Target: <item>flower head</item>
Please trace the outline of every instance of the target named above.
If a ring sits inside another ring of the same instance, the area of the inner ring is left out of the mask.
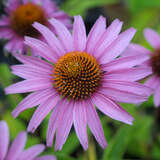
[[[5,121],[0,121],[0,160],[56,160],[55,156],[51,156],[49,155],[45,156],[37,157],[40,153],[42,153],[45,148],[45,146],[41,144],[35,145],[30,148],[29,148],[25,150],[24,149],[26,142],[27,136],[26,132],[20,132],[12,143],[9,149],[8,150],[9,140],[9,132],[7,124]]]
[[[38,23],[34,23],[34,27],[42,34],[46,41],[46,43],[34,38],[29,37],[25,37],[25,43],[35,50],[36,50],[39,56],[46,60],[42,60],[37,58],[15,54],[16,58],[25,64],[12,66],[12,72],[26,80],[12,85],[5,89],[7,94],[33,92],[23,100],[13,112],[13,116],[16,117],[24,110],[39,105],[28,125],[28,131],[34,132],[48,113],[52,111],[49,123],[47,135],[47,145],[52,146],[55,133],[56,135],[55,149],[60,150],[65,142],[73,124],[77,135],[84,149],[88,149],[88,141],[86,128],[87,124],[98,142],[103,148],[107,145],[99,118],[95,108],[95,106],[106,115],[112,118],[128,124],[132,124],[133,118],[116,102],[133,103],[139,103],[145,101],[151,92],[151,89],[137,82],[134,82],[148,75],[151,71],[145,68],[134,67],[147,59],[143,56],[136,56],[124,58],[116,58],[125,50],[135,33],[135,29],[131,28],[120,34],[119,33],[123,23],[117,19],[113,21],[111,25],[106,30],[106,23],[105,18],[101,16],[95,23],[88,36],[86,36],[85,26],[81,16],[75,16],[72,35],[66,27],[61,22],[54,19],[49,20],[49,22],[55,29],[58,37],[45,26]]]
[[[40,33],[31,25],[35,22],[38,22],[50,28],[54,31],[54,28],[49,25],[48,20],[49,18],[53,17],[59,20],[69,28],[71,27],[70,19],[68,15],[62,11],[59,10],[54,2],[50,0],[8,0],[7,6],[6,9],[6,14],[8,14],[1,17],[0,22],[0,38],[4,38],[9,39],[8,45],[7,43],[5,47],[8,51],[16,53],[17,52],[23,53],[27,50],[23,43],[24,39],[24,36],[29,36],[33,37],[40,38]]]
[[[147,59],[142,65],[141,63],[141,67],[145,67],[150,69],[151,71],[152,69],[152,73],[151,73],[149,78],[148,79],[145,83],[146,86],[153,88],[154,100],[155,107],[159,107],[160,105],[160,35],[153,30],[149,28],[148,28],[144,30],[144,35],[146,39],[150,44],[153,48],[153,50],[152,51],[148,50],[145,48],[139,45],[135,44],[130,44],[123,54],[123,56],[129,56],[144,55]]]

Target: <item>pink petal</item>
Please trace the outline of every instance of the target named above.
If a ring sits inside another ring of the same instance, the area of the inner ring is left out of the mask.
[[[86,48],[86,52],[91,54],[92,53],[93,53],[95,46],[98,41],[104,32],[106,27],[106,19],[104,17],[100,16],[94,25],[89,33],[87,40]]]
[[[73,35],[74,47],[75,51],[84,51],[84,50],[86,46],[86,31],[85,26],[83,20],[81,16],[75,16],[74,18],[73,31]]]
[[[60,112],[59,115],[56,115],[60,117],[59,118],[57,126],[57,131],[56,138],[55,147],[55,151],[60,150],[62,149],[63,145],[65,142],[68,136],[72,126],[73,116],[73,109],[74,105],[73,102],[65,102],[67,103],[62,103],[62,105],[63,105],[61,109],[63,110],[60,115]]]
[[[73,39],[69,31],[61,22],[56,20],[56,19],[53,18],[49,20],[50,24],[53,25],[53,26],[55,29],[59,39],[60,39],[61,42],[66,52],[72,52],[74,48],[73,47]]]
[[[74,105],[73,117],[74,125],[76,133],[80,141],[80,142],[85,150],[87,150],[88,146],[88,140],[86,126],[87,128],[87,124],[86,109],[86,104],[85,106],[84,102],[76,102],[75,107]]]
[[[40,124],[43,120],[48,114],[55,106],[59,100],[60,99],[59,95],[53,95],[53,94],[49,96],[45,101],[40,104],[40,105],[34,113],[29,123],[29,125],[27,129],[28,132],[33,132],[31,133],[35,132],[35,131]]]
[[[47,0],[41,0],[42,4],[42,5],[44,9],[47,13],[48,15],[52,17],[52,16],[58,9],[55,3],[55,1]],[[33,0],[36,1],[38,0]]]
[[[42,34],[46,41],[52,49],[53,50],[53,54],[57,54],[53,57],[56,57],[56,61],[57,59],[57,58],[63,55],[64,55],[65,51],[61,45],[59,41],[56,37],[52,31],[45,26],[39,23],[36,22],[32,25]]]
[[[143,47],[137,44],[131,43],[133,44],[129,44],[128,46],[125,50],[125,51],[120,55],[124,57],[129,56],[134,56],[144,54],[149,55],[150,51]]]
[[[47,135],[47,146],[48,146],[52,147],[53,143],[54,135],[57,128],[58,123],[61,116],[61,115],[59,114],[63,112],[63,108],[61,108],[65,105],[61,105],[62,102],[60,101],[53,109],[52,113],[50,117],[48,126]]]
[[[86,101],[89,103],[85,105],[87,106],[86,107],[87,119],[88,125],[90,129],[97,141],[101,146],[102,148],[106,148],[107,144],[103,131],[103,129],[99,118],[95,108],[94,109],[93,103],[92,105],[90,101]]]
[[[103,65],[102,68],[103,66],[103,70],[108,71],[112,71],[122,69],[134,67],[134,66],[142,64],[143,62],[149,59],[149,55],[148,57],[146,54],[142,54],[140,55],[132,56],[121,58],[116,59],[108,63]]]
[[[0,26],[0,38],[5,39],[9,39],[13,38],[14,34],[13,31],[6,27],[5,28],[3,27],[1,28]]]
[[[23,4],[24,2],[24,4],[28,3],[28,0],[21,0]],[[34,1],[36,0],[31,0]],[[37,0],[39,1],[41,0]]]
[[[25,36],[25,41],[24,43],[29,46],[35,51],[37,51],[37,54],[42,57],[49,61],[54,63],[56,62],[56,58],[57,58],[54,53],[47,44],[37,39]]]
[[[9,26],[10,24],[10,20],[9,16],[3,15],[2,14],[0,21],[0,26]]]
[[[18,159],[16,160],[32,160],[37,157],[40,153],[44,151],[45,147],[44,145],[40,144],[33,146],[26,150],[20,154]]]
[[[42,156],[34,159],[35,160],[56,160],[56,157],[55,156],[47,155],[46,156]]]
[[[144,83],[145,85],[154,89],[156,89],[160,84],[160,80],[158,76],[153,76],[151,77]]]
[[[23,150],[26,143],[27,136],[26,132],[20,132],[13,142],[12,143],[7,155],[6,159],[4,160],[12,160],[10,159],[16,160],[19,156]]]
[[[50,71],[52,70],[45,70],[44,68],[42,69],[39,68],[39,70],[36,69],[30,65],[13,65],[12,67],[11,65],[12,73],[17,75],[25,79],[30,79],[39,78],[37,77],[42,78],[50,79],[52,78],[51,75],[52,74],[54,73]]]
[[[144,35],[147,41],[151,44],[153,48],[158,49],[160,48],[160,35],[155,31],[149,28],[148,28],[144,30]]]
[[[152,74],[152,69],[149,67],[133,67],[135,68],[130,68],[117,70],[106,73],[103,77],[105,79],[112,79],[126,81],[137,81],[142,79],[146,77],[147,76]]]
[[[8,149],[9,139],[9,131],[7,123],[4,121],[0,121],[0,159],[3,160],[4,160],[5,157]]]
[[[126,48],[130,42],[134,35],[136,31],[134,28],[131,28],[127,30],[120,34],[117,39],[113,42],[112,43],[103,54],[99,59],[101,64],[103,64],[107,63],[121,54]]]
[[[99,94],[95,94],[92,98],[93,103],[94,103],[99,110],[105,114],[113,119],[126,123],[131,125],[133,120],[134,120],[132,116],[127,113],[119,104],[112,100],[108,98],[103,95]]]
[[[7,49],[7,51],[13,53],[11,52],[16,53],[14,46],[15,48],[16,44],[16,41],[17,43],[16,39],[14,39],[10,40],[4,47],[6,51]]]
[[[5,47],[5,49],[11,52],[11,53],[15,53],[24,54],[24,47],[25,49],[23,41],[25,40],[23,38],[16,35],[17,34],[12,33],[12,36],[15,37],[11,39],[10,42],[9,41]]]
[[[30,94],[19,103],[17,107],[16,107],[12,113],[13,117],[15,117],[16,118],[20,113],[29,108],[31,108],[38,105],[42,103],[47,100],[49,96],[54,94],[55,92],[53,88],[49,89],[47,89],[38,91]]]
[[[120,33],[122,26],[123,23],[121,22],[117,19],[115,19],[107,29],[101,37],[97,44],[96,43],[95,50],[95,55],[97,58],[101,57],[102,53],[107,51],[110,44],[117,38],[119,33]]]
[[[19,0],[8,0],[8,2],[6,6],[6,9],[5,9],[8,14],[9,14],[13,11],[20,5]]]
[[[63,19],[67,19],[71,17],[67,15],[64,11],[60,10],[56,11],[58,12],[55,12],[53,17],[56,19],[61,19],[62,20]]]
[[[158,87],[155,91],[154,95],[154,99],[155,107],[160,107],[160,82]]]
[[[141,103],[147,100],[149,98],[145,95],[141,95],[137,94],[127,91],[122,90],[109,87],[104,87],[100,89],[98,93],[102,94],[111,99],[119,102],[126,103],[132,103],[134,104]]]
[[[50,80],[44,79],[43,79],[37,78],[39,79],[34,79],[26,80],[16,83],[6,88],[5,89],[6,94],[9,94],[22,93],[36,91],[44,89],[51,88],[53,84]]]
[[[15,57],[20,61],[25,64],[31,65],[35,67],[35,68],[39,70],[42,69],[40,70],[44,69],[44,71],[50,70],[49,71],[53,69],[53,66],[45,61],[40,59],[36,57],[30,56],[26,56],[18,54],[14,54]]]
[[[108,80],[106,79],[103,84],[104,87],[109,87],[115,89],[122,90],[120,91],[124,91],[128,92],[127,91],[131,93],[135,93],[135,94],[148,96],[152,94],[153,92],[153,91],[150,87],[146,87],[146,86],[137,82],[131,82],[115,80]]]

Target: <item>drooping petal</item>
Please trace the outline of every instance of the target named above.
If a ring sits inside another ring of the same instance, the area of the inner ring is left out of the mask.
[[[37,54],[42,57],[51,62],[55,63],[57,58],[56,56],[49,46],[45,43],[37,39],[25,36],[25,41],[24,43],[29,46],[34,50],[37,51]]]
[[[39,78],[35,79],[25,80],[14,84],[6,88],[5,89],[6,94],[9,94],[22,93],[36,91],[44,89],[51,88],[52,86],[52,82],[50,80],[46,79],[37,79]]]
[[[64,25],[65,24],[60,23],[60,22],[53,18],[48,21],[54,26],[52,27],[54,27],[59,38],[66,52],[72,52],[73,50],[73,39],[69,31]]]
[[[155,107],[160,107],[160,82],[158,87],[155,91],[154,95],[154,99]]]
[[[126,81],[137,81],[142,79],[152,74],[152,69],[149,67],[133,67],[135,68],[130,68],[117,70],[106,73],[104,76],[105,79],[112,79]]]
[[[45,146],[41,144],[40,144],[33,146],[26,150],[22,152],[19,156],[17,160],[32,160],[38,156],[42,151],[43,153],[43,151],[45,148]]]
[[[26,143],[26,140],[27,136],[26,132],[20,132],[13,142],[12,143],[7,155],[6,159],[4,160],[9,160],[13,159],[14,160],[18,159],[19,156],[23,150]]]
[[[105,138],[102,126],[99,118],[95,108],[94,107],[93,105],[89,100],[88,103],[86,107],[87,118],[87,122],[89,127],[95,138],[102,148],[105,148],[107,145],[106,139]]]
[[[39,23],[35,22],[33,25],[43,36],[52,49],[53,50],[53,54],[57,54],[56,55],[57,58],[63,55],[64,55],[65,51],[61,45],[59,41],[56,37],[54,33],[49,29],[45,26]]]
[[[72,126],[73,118],[73,109],[74,105],[73,102],[68,102],[61,104],[65,106],[62,107],[63,111],[64,112],[60,112],[64,114],[62,114],[56,115],[60,117],[61,116],[61,118],[59,118],[58,124],[57,127],[56,139],[55,146],[55,151],[60,150],[62,149],[63,145],[65,142],[69,134],[70,130]]]
[[[97,106],[98,109],[108,116],[116,120],[118,120],[131,125],[133,120],[133,117],[126,112],[119,104],[112,100],[108,98],[103,95],[99,94],[95,94],[92,98],[93,103]]]
[[[149,97],[145,95],[141,95],[133,93],[128,91],[124,91],[122,90],[109,87],[105,87],[101,88],[98,92],[98,93],[102,94],[111,99],[115,101],[121,102],[124,103],[132,103],[134,104],[141,103],[147,100],[148,98]]]
[[[9,131],[7,123],[4,121],[0,121],[0,159],[3,160],[4,160],[5,157],[8,149],[9,139]]]
[[[48,96],[48,98],[42,103],[40,105],[34,113],[29,123],[29,125],[27,129],[28,132],[33,132],[31,133],[35,132],[35,131],[40,124],[43,120],[48,114],[56,105],[60,98],[59,99],[59,95],[55,95],[51,94],[52,95]]]
[[[158,49],[160,48],[160,35],[155,31],[149,28],[148,28],[144,30],[144,35],[147,41],[151,44],[153,48]]]
[[[53,69],[53,66],[45,61],[37,58],[37,57],[22,55],[18,54],[14,54],[14,55],[16,58],[17,59],[23,63],[25,64],[32,65],[32,67],[34,67],[39,70],[43,70],[44,68],[44,71],[50,70],[49,71]]]
[[[86,107],[89,107],[85,105],[85,102],[77,102],[74,107],[73,118],[75,130],[78,137],[80,141],[80,142],[85,150],[87,150],[88,146],[88,140],[86,126],[87,128],[87,122],[86,111]]]
[[[20,113],[29,108],[31,108],[37,106],[37,105],[43,103],[47,98],[48,100],[48,97],[55,94],[55,92],[53,88],[52,88],[50,89],[49,89],[37,91],[28,95],[27,97],[22,100],[14,110],[12,113],[13,117],[15,117],[16,118]]]
[[[84,51],[84,50],[86,46],[86,38],[87,40],[86,35],[86,31],[85,26],[83,20],[81,16],[75,16],[74,18],[73,29],[73,33],[74,49],[77,51]]]
[[[42,78],[51,79],[51,74],[54,74],[50,71],[52,70],[45,69],[47,70],[43,69],[45,68],[41,69],[39,67],[39,70],[36,70],[34,66],[28,65],[13,65],[12,67],[11,65],[12,73],[17,75],[18,75],[18,76],[23,78],[26,79],[31,79],[38,78],[39,76],[40,80]]]
[[[146,86],[137,82],[131,82],[116,80],[107,80],[107,79],[103,82],[103,86],[106,87],[110,87],[114,89],[118,89],[119,90],[128,92],[133,93],[140,95],[144,95],[148,96],[152,94],[153,92],[153,91],[150,87],[146,87]]]
[[[99,56],[100,63],[103,64],[107,63],[121,54],[126,48],[130,42],[134,35],[136,31],[134,28],[131,28],[127,30],[120,34],[116,40],[114,41],[113,42],[107,49],[103,54],[100,58]]]
[[[96,44],[104,32],[106,27],[106,19],[104,17],[100,16],[94,25],[89,33],[87,40],[86,48],[86,52],[91,54],[92,53],[93,53],[94,48]]]
[[[54,135],[55,135],[55,131],[56,131],[59,120],[60,119],[59,114],[63,112],[63,108],[62,108],[64,105],[62,107],[61,103],[63,102],[59,101],[59,103],[56,103],[58,104],[54,107],[51,115],[49,121],[47,133],[47,137],[46,142],[47,140],[47,145],[48,147],[52,147],[53,143]]]
[[[112,61],[103,65],[102,68],[103,66],[103,70],[108,71],[112,71],[122,69],[128,68],[132,68],[133,67],[141,64],[147,60],[150,59],[148,58],[150,57],[145,54],[142,55],[130,56],[122,58],[119,58]]]
[[[117,19],[116,18],[106,30],[99,40],[95,47],[94,55],[98,58],[105,52],[106,52],[109,46],[118,36],[118,34],[119,34],[122,27],[122,24],[124,24]]]

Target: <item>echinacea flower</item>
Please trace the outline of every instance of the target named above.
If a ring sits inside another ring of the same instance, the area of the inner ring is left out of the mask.
[[[0,160],[56,160],[55,156],[48,155],[44,156],[36,157],[41,153],[42,153],[45,148],[45,146],[41,144],[35,145],[25,150],[24,149],[26,142],[27,136],[26,132],[20,132],[12,143],[10,147],[11,148],[8,148],[9,144],[9,131],[7,123],[4,121],[0,121]]]
[[[148,78],[146,82],[144,84],[147,86],[152,88],[153,89],[154,101],[155,107],[160,107],[160,35],[155,31],[152,29],[148,28],[144,30],[144,35],[146,39],[150,44],[153,48],[153,50],[151,51],[137,44],[130,44],[123,54],[123,57],[128,56],[139,55],[143,55],[149,58],[148,59],[140,66],[146,67],[150,67],[152,71],[152,73]]]
[[[3,15],[0,20],[0,38],[8,39],[10,41],[4,46],[7,51],[15,53],[16,52],[23,53],[27,51],[27,49],[24,44],[23,42],[24,40],[24,36],[30,36],[38,38],[40,35],[38,31],[32,27],[32,24],[37,21],[38,22],[51,28],[51,27],[48,23],[48,19],[52,17],[53,17],[59,20],[69,28],[71,28],[71,26],[70,17],[65,13],[57,8],[56,4],[51,0],[8,0],[8,2],[5,10],[7,15]],[[54,30],[53,27],[52,30]]]
[[[25,43],[36,51],[39,56],[44,58],[42,60],[34,57],[15,54],[15,57],[24,64],[12,66],[12,73],[24,78],[25,80],[12,85],[5,89],[7,94],[33,92],[23,100],[13,112],[13,116],[16,117],[24,110],[39,105],[30,121],[28,128],[28,132],[34,132],[48,113],[52,111],[47,132],[47,146],[52,146],[55,133],[56,133],[55,150],[61,150],[63,145],[65,142],[73,124],[77,135],[85,151],[88,147],[88,141],[86,128],[87,124],[101,147],[105,148],[107,144],[104,135],[100,120],[96,111],[95,106],[106,115],[116,120],[118,120],[128,124],[132,124],[133,118],[116,102],[133,103],[139,103],[147,100],[147,96],[151,94],[151,89],[135,81],[141,79],[152,72],[146,68],[134,67],[147,59],[146,56],[136,56],[124,58],[117,58],[124,50],[128,45],[135,33],[135,29],[131,28],[120,34],[119,33],[123,23],[117,19],[113,21],[111,25],[106,30],[106,20],[101,16],[95,23],[88,36],[86,36],[85,26],[81,16],[74,16],[73,32],[72,35],[66,27],[59,21],[55,19],[49,20],[49,23],[54,26],[58,37],[45,26],[35,22],[33,26],[43,35],[46,43],[34,38],[29,37],[25,37]]]

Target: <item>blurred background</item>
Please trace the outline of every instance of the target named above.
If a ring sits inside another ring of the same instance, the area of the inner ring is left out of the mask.
[[[72,130],[62,150],[55,153],[53,148],[47,149],[44,153],[56,154],[58,160],[121,160],[125,159],[129,160],[133,160],[137,159],[142,160],[160,160],[160,109],[155,109],[152,98],[151,96],[148,101],[139,106],[128,104],[122,104],[123,108],[129,112],[135,119],[133,125],[129,126],[120,122],[111,119],[98,112],[103,126],[105,136],[108,142],[108,147],[104,150],[100,147],[94,139],[94,138],[88,129],[89,147],[88,151],[84,152],[73,129]],[[145,40],[143,34],[143,28],[150,27],[160,33],[160,0],[56,0],[57,5],[63,10],[72,16],[79,14],[83,16],[86,26],[88,32],[98,17],[102,15],[107,18],[107,27],[115,18],[119,18],[124,23],[122,31],[132,26],[136,28],[137,32],[132,42],[138,43],[150,49],[152,49]],[[27,94],[5,95],[4,92],[4,88],[9,85],[19,80],[18,78],[10,73],[9,65],[18,63],[12,56],[4,51],[3,47],[6,41],[0,39],[0,120],[6,120],[10,129],[11,140],[13,140],[19,131],[25,130],[32,115],[35,109],[29,109],[21,113],[19,117],[15,119],[11,116],[11,112],[23,98]],[[49,115],[47,117],[36,131],[34,135],[29,134],[26,148],[34,144],[41,143],[45,143],[46,137],[46,132],[48,124]],[[0,16],[4,15],[4,8],[5,0],[0,0]]]

